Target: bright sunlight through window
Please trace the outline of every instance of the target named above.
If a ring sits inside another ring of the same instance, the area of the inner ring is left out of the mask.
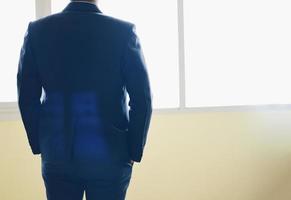
[[[24,37],[25,32],[28,26],[29,22],[35,19],[35,0],[27,0],[23,1],[17,1],[17,6],[15,6],[16,1],[9,1],[1,2],[5,4],[0,8],[0,23],[3,28],[1,29],[0,46],[0,53],[1,57],[0,62],[0,102],[13,102],[17,101],[17,96],[16,77],[20,52]]]
[[[288,0],[271,0],[267,1],[259,0],[246,0],[242,1],[224,0],[184,0],[185,16],[186,77],[186,106],[191,107],[220,106],[240,105],[281,104],[291,104],[291,92],[290,88],[291,84],[290,72],[291,68],[291,11],[291,2]]]

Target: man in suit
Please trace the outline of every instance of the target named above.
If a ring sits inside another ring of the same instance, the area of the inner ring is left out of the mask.
[[[145,61],[138,36],[133,23],[114,18],[103,14],[97,6],[96,1],[76,1],[72,0],[62,12],[30,22],[26,33],[21,51],[17,76],[18,105],[27,135],[33,154],[41,154],[42,174],[45,183],[47,199],[52,200],[81,200],[85,191],[87,200],[123,200],[131,178],[133,163],[141,161],[146,141],[152,113],[152,96],[148,74]],[[129,93],[129,110],[126,104],[126,93]]]

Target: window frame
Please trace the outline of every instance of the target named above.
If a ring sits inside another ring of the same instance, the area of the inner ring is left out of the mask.
[[[185,65],[185,61],[184,28],[184,0],[177,0],[177,4],[178,32],[178,59],[179,67],[178,65],[179,73],[179,104],[178,108],[157,108],[153,109],[153,112],[158,114],[177,113],[205,112],[226,112],[255,111],[278,110],[286,110],[291,109],[291,104],[279,104],[257,105],[240,105],[207,107],[186,107],[186,94]],[[7,120],[17,120],[21,119],[18,107],[17,102],[0,102],[0,121]],[[49,15],[51,12],[52,0],[35,0],[35,9],[36,19]]]

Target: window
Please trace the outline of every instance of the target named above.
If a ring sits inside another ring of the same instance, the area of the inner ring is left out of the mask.
[[[0,24],[2,25],[0,41],[0,53],[1,57],[0,62],[0,102],[15,102],[17,99],[16,76],[21,47],[23,42],[25,32],[28,26],[29,21],[34,20],[35,16],[35,0],[26,0],[24,1],[17,1],[17,6],[15,6],[16,1],[8,1],[2,2],[1,10],[0,15]]]
[[[279,104],[291,104],[291,94],[290,90],[291,82],[290,74],[291,62],[291,28],[290,24],[291,14],[291,3],[287,0],[272,0],[268,1],[258,0],[249,0],[239,1],[223,0],[219,1],[213,0],[184,0],[185,18],[185,52],[186,74],[186,106],[191,107],[219,106],[240,105]]]
[[[153,92],[153,108],[171,108],[179,106],[179,80],[178,57],[178,32],[177,28],[178,24],[177,19],[177,0],[149,0],[145,1],[127,0],[120,1],[110,0],[99,1],[98,6],[101,11],[105,14],[135,23],[138,36],[139,36],[144,54],[150,77],[151,84]],[[66,5],[68,1],[53,0],[52,3],[52,12],[60,12]]]
[[[186,109],[193,107],[233,106],[248,105],[279,104],[291,104],[291,94],[290,89],[291,81],[289,70],[291,66],[291,26],[289,26],[291,17],[291,2],[287,0],[251,0],[239,1],[223,0],[219,1],[211,0],[200,1],[196,0],[148,0],[144,1],[128,0],[117,1],[113,0],[100,0],[97,5],[104,14],[132,22],[136,25],[138,35],[140,39],[150,76],[153,93],[153,108],[176,108],[183,109],[186,103]],[[52,13],[61,12],[70,1],[66,0],[27,0],[18,2],[18,7],[14,6],[13,2],[6,1],[0,13],[0,21],[5,27],[1,32],[0,43],[1,41],[0,52],[2,56],[0,60],[0,117],[2,112],[6,116],[7,112],[15,113],[17,100],[16,75],[21,46],[29,21],[35,20],[35,13],[39,16],[44,16]],[[12,14],[7,7],[13,7],[14,11]]]
[[[60,12],[68,5],[69,1],[70,0],[52,0],[52,7],[51,5],[52,9],[52,13]]]

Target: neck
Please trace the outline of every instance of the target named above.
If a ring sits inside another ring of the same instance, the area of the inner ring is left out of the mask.
[[[75,1],[76,0],[70,2],[79,2],[88,3],[96,5],[97,4],[97,0],[89,0],[91,1],[87,0],[77,0]]]

